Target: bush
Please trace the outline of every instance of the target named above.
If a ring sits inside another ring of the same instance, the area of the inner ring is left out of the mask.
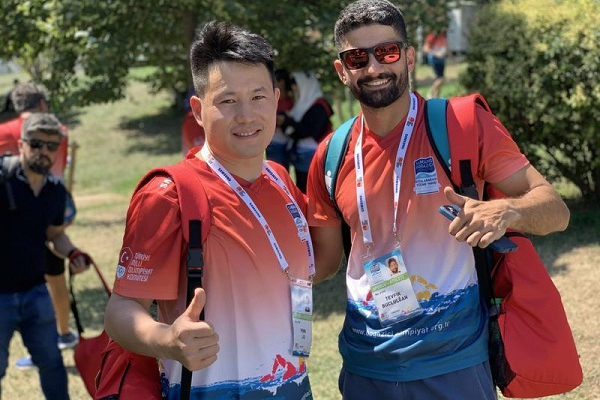
[[[513,135],[524,152],[537,168],[551,180],[565,178],[577,186],[586,200],[600,201],[600,82],[600,2],[593,0],[504,0],[482,7],[470,30],[471,51],[467,57],[468,67],[459,80],[470,92],[477,91],[484,95],[494,111]]]

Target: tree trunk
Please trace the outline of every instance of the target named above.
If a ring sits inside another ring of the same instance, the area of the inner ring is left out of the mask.
[[[186,58],[188,64],[187,71],[187,88],[193,87],[193,82],[190,65],[190,56],[189,51],[193,42],[195,38],[196,30],[198,23],[198,17],[197,13],[191,10],[185,10],[183,14],[184,37],[187,51]]]

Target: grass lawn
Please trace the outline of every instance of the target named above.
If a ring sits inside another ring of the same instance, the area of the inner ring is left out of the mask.
[[[129,198],[136,181],[151,167],[175,162],[180,159],[180,123],[183,115],[170,108],[171,97],[167,94],[150,95],[146,85],[133,81],[127,92],[127,98],[114,103],[81,109],[64,118],[70,129],[71,140],[80,145],[76,153],[73,189],[79,213],[74,225],[68,231],[73,240],[83,249],[91,253],[107,278],[112,283],[118,252],[120,248]],[[566,395],[550,397],[555,400],[600,399],[600,367],[597,361],[600,357],[597,287],[596,283],[600,281],[600,209],[596,207],[581,207],[575,204],[572,209],[572,223],[566,232],[536,239],[536,244],[546,263],[550,274],[561,292],[579,349],[586,379],[581,387]],[[337,377],[341,363],[337,350],[337,334],[342,324],[345,304],[344,277],[340,273],[334,279],[317,286],[314,293],[315,309],[312,356],[309,360],[309,370],[316,400],[332,400],[340,398],[337,388]],[[93,271],[74,278],[80,314],[86,330],[84,336],[92,336],[101,332],[106,297]],[[17,333],[11,342],[9,368],[3,382],[3,399],[43,400],[35,371],[18,371],[12,367],[16,359],[27,354]],[[74,366],[71,350],[63,352],[69,375],[71,399],[85,399],[89,398]],[[454,80],[461,65],[448,68],[449,81],[441,94],[446,95],[452,94],[459,89]],[[426,94],[429,68],[420,65],[417,75],[419,81],[416,87],[422,94]],[[13,75],[0,76],[0,93],[4,93],[11,86]]]

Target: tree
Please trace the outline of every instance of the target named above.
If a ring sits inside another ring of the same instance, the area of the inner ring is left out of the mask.
[[[461,79],[467,89],[481,92],[530,159],[551,180],[565,178],[577,186],[586,200],[600,201],[600,131],[597,127],[600,116],[600,82],[597,75],[600,70],[600,2],[593,0],[550,1],[546,0],[522,0],[517,3],[513,1],[505,1],[483,8],[471,31],[472,50],[467,58],[468,67]],[[547,11],[551,2],[552,12]]]
[[[53,105],[58,109],[67,109],[73,106],[115,100],[124,96],[129,69],[144,60],[157,68],[150,79],[155,89],[185,86],[187,70],[187,48],[185,28],[194,23],[194,16],[207,11],[208,3],[182,0],[142,2],[134,0],[32,0],[25,2],[18,0],[4,0],[0,7],[0,14],[5,22],[0,28],[4,43],[0,51],[0,58],[16,58],[32,78],[45,84],[52,94]]]
[[[228,20],[262,34],[272,42],[277,54],[276,63],[291,70],[315,70],[323,83],[324,90],[340,98],[342,88],[331,64],[336,53],[333,43],[333,26],[339,12],[350,1],[322,0],[147,0],[3,0],[0,4],[0,17],[4,23],[0,27],[3,46],[0,50],[0,58],[9,59],[16,58],[32,78],[43,83],[51,91],[53,104],[57,111],[93,103],[112,101],[124,97],[130,67],[140,65],[148,65],[154,67],[147,79],[155,90],[168,89],[184,93],[190,84],[188,53],[197,25],[211,19]],[[412,38],[419,21],[432,21],[440,12],[445,13],[445,0],[404,0],[396,2],[405,13]]]

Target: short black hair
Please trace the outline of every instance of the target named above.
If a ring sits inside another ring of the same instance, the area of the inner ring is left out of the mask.
[[[29,82],[27,83],[18,84],[11,90],[11,100],[16,113],[21,113],[27,111],[36,111],[40,105],[41,101],[48,101],[48,97],[46,89],[42,86],[33,82]]]
[[[374,25],[380,25],[391,26],[398,34],[404,43],[408,45],[408,40],[405,20],[400,10],[393,4],[386,0],[357,0],[344,8],[340,13],[334,27],[334,38],[336,47],[340,52],[343,48],[343,41],[348,33],[365,26]]]
[[[273,49],[266,39],[261,36],[227,22],[211,21],[204,25],[191,47],[190,54],[191,71],[196,92],[200,97],[204,94],[208,80],[209,67],[214,63],[223,61],[250,64],[260,64],[265,65],[275,88],[274,65],[274,58]]]

